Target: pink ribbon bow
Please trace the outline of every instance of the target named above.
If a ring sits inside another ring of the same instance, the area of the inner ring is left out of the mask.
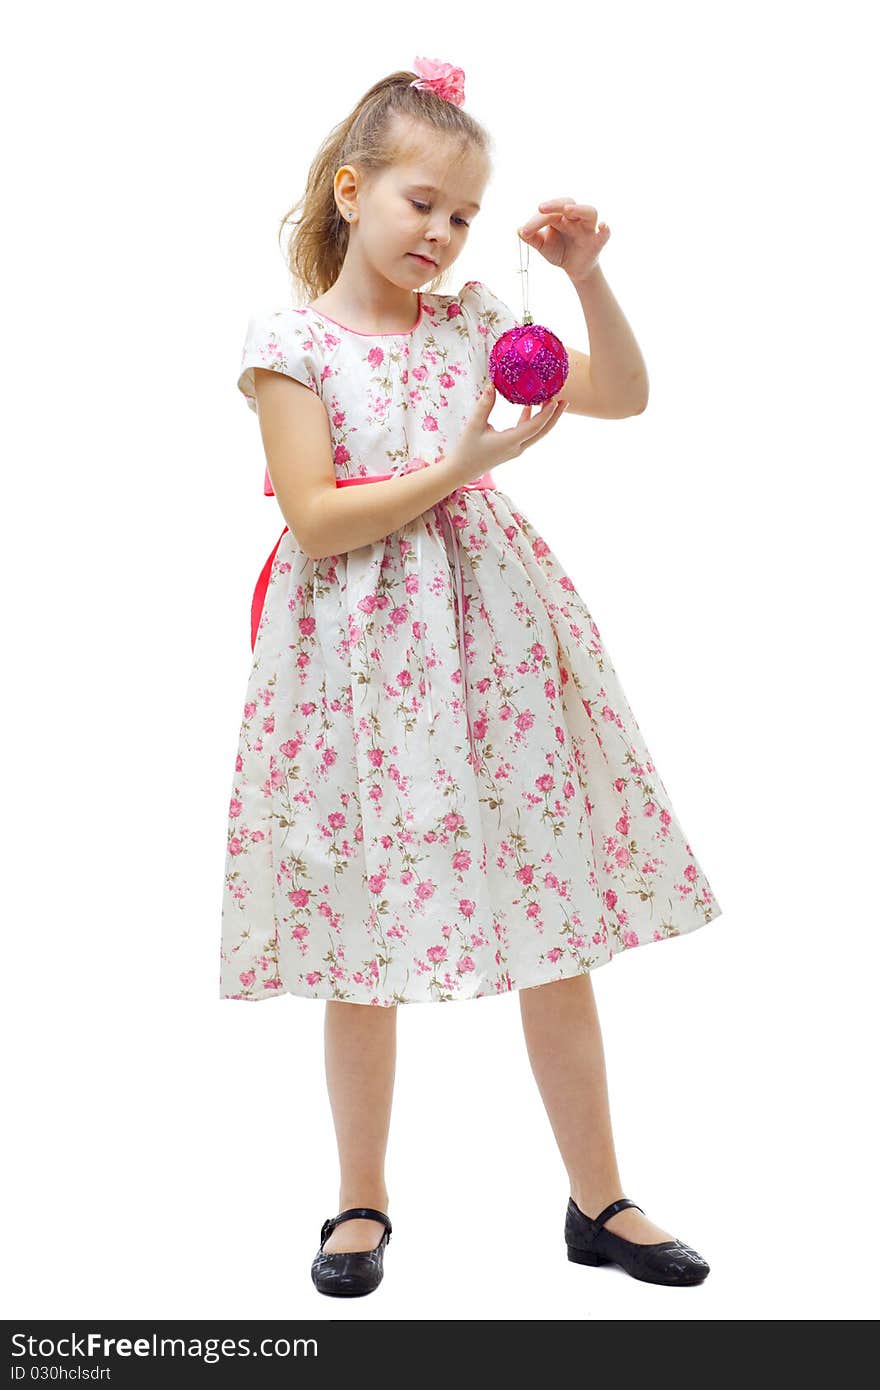
[[[464,104],[464,83],[465,73],[462,69],[451,64],[427,58],[416,58],[412,66],[421,76],[411,82],[410,86],[423,90],[429,90],[444,99],[459,107]]]

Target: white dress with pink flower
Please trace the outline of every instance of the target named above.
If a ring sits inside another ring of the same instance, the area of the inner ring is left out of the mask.
[[[310,560],[286,529],[273,555],[256,632],[232,781],[222,909],[220,995],[258,1001],[283,994],[378,1005],[481,998],[593,971],[621,951],[688,933],[722,912],[676,815],[588,607],[554,553],[506,491],[497,488],[460,490],[384,538],[339,555]],[[253,366],[283,371],[319,395],[329,414],[337,478],[366,477],[430,465],[453,448],[488,379],[488,355],[497,337],[518,320],[484,283],[470,280],[455,295],[421,294],[418,321],[409,332],[365,336],[309,307],[279,310],[250,320],[237,384],[254,412]],[[464,628],[459,627],[454,555],[456,539],[464,594]]]

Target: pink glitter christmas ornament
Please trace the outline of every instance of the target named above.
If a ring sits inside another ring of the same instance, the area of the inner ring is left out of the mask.
[[[566,350],[559,338],[549,328],[533,324],[530,319],[526,323],[508,330],[495,343],[489,358],[489,374],[497,390],[509,401],[519,404],[538,405],[560,392],[569,372],[569,362]]]
[[[494,386],[507,400],[515,404],[540,405],[560,391],[569,373],[569,359],[565,348],[558,336],[545,326],[534,324],[527,306],[527,279],[528,247],[526,243],[526,264],[522,264],[522,243],[520,243],[520,272],[523,276],[524,311],[522,324],[507,330],[496,342],[489,357],[488,370]]]

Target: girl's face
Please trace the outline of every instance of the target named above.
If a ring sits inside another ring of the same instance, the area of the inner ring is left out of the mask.
[[[387,170],[361,194],[358,234],[365,253],[381,273],[398,286],[412,289],[435,278],[456,260],[466,242],[469,228],[477,214],[489,173],[481,157],[446,158],[436,155],[407,160]]]

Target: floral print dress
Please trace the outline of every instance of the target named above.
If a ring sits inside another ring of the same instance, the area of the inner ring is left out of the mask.
[[[287,994],[376,1005],[477,999],[593,971],[621,951],[688,933],[721,913],[646,746],[592,614],[554,552],[507,492],[461,488],[393,533],[343,554],[310,559],[285,529],[274,554],[256,631],[232,780],[222,908],[220,996],[249,1002]],[[418,320],[409,332],[369,335],[351,330],[309,306],[259,315],[248,326],[237,387],[256,413],[252,367],[282,371],[318,394],[328,411],[337,478],[363,477],[430,465],[453,448],[488,379],[488,353],[516,316],[482,282],[469,281],[454,295],[420,293]],[[463,629],[459,625],[452,541],[457,541],[464,600]]]

